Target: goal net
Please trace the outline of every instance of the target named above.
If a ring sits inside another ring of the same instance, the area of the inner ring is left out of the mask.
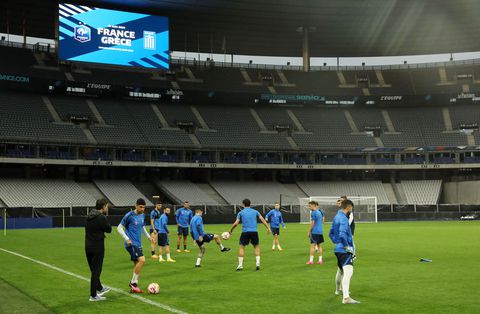
[[[299,199],[300,207],[300,223],[310,223],[310,210],[307,204],[311,201],[315,201],[319,203],[319,208],[325,210],[325,217],[327,222],[331,222],[339,209],[336,204],[336,203],[339,198],[338,196],[311,196],[313,197]],[[377,197],[373,196],[351,196],[347,197],[354,203],[354,220],[360,222],[378,222],[377,217]]]

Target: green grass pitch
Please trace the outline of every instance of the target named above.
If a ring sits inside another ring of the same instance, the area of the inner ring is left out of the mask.
[[[144,238],[144,250],[148,259],[140,278],[140,287],[145,288],[149,282],[159,282],[162,291],[157,295],[142,295],[144,297],[189,313],[318,313],[323,312],[382,313],[478,313],[480,305],[477,294],[480,281],[480,222],[399,222],[395,223],[358,224],[355,238],[358,256],[351,285],[351,295],[363,303],[358,305],[341,305],[341,297],[334,296],[336,263],[331,242],[326,239],[323,265],[305,265],[308,255],[307,225],[289,224],[281,232],[282,252],[271,252],[272,236],[267,236],[263,226],[259,226],[262,251],[262,270],[256,273],[252,247],[248,248],[243,272],[236,272],[239,229],[224,244],[233,250],[222,254],[212,242],[207,247],[207,252],[200,270],[193,267],[198,249],[189,241],[190,253],[173,253],[176,264],[159,263],[149,258],[149,243]],[[107,302],[88,303],[89,283],[10,254],[0,250],[0,287],[2,294],[0,313],[159,313],[163,310],[114,291],[107,294]],[[71,229],[23,230],[9,231],[6,237],[0,236],[0,247],[55,266],[82,276],[89,276],[84,251],[84,230],[80,228]],[[127,291],[133,267],[115,228],[106,240],[106,255],[102,277],[103,283]],[[206,225],[206,231],[220,233],[228,228],[224,225]],[[419,263],[420,258],[431,258],[433,263]]]

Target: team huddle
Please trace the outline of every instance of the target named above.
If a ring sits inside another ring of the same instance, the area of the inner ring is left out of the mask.
[[[264,225],[268,234],[273,233],[272,250],[282,251],[279,240],[281,227],[285,228],[280,205],[277,201],[274,209],[268,212],[265,218],[258,211],[251,207],[250,199],[244,199],[243,204],[244,208],[238,213],[236,219],[228,231],[220,235],[205,232],[203,218],[203,209],[199,208],[192,212],[188,201],[184,202],[183,207],[179,208],[175,214],[175,218],[177,225],[177,253],[182,252],[181,245],[183,237],[183,252],[188,253],[187,242],[189,234],[193,238],[199,249],[195,264],[195,268],[200,268],[202,259],[206,252],[205,244],[214,241],[218,246],[221,252],[227,252],[231,249],[223,246],[222,239],[229,239],[237,226],[242,224],[242,232],[239,239],[238,264],[235,271],[242,271],[245,252],[245,247],[250,244],[254,247],[255,261],[255,270],[260,271],[260,243],[258,233],[258,219]],[[168,217],[172,212],[170,208],[164,208],[162,213],[162,204],[158,202],[150,214],[150,232],[147,231],[145,220],[145,211],[146,203],[144,199],[138,199],[134,209],[124,216],[117,228],[118,232],[124,239],[124,245],[134,265],[132,278],[129,283],[130,293],[143,293],[138,284],[140,274],[145,262],[145,258],[142,248],[142,232],[151,242],[151,258],[160,262],[175,263],[170,251]],[[353,235],[355,226],[353,218],[353,202],[345,197],[341,197],[337,202],[339,209],[335,216],[329,233],[329,237],[333,243],[338,266],[335,278],[336,286],[335,294],[343,296],[342,304],[353,304],[360,303],[350,297],[350,281],[353,274],[353,265],[355,257],[355,248],[353,240]],[[315,251],[318,255],[318,264],[323,264],[322,247],[324,240],[323,225],[325,221],[325,213],[316,201],[310,201],[308,205],[310,212],[310,225],[308,231],[308,237],[310,241],[310,257],[306,264],[310,265],[314,263]],[[165,259],[162,257],[165,250]],[[158,256],[156,251],[158,245]]]

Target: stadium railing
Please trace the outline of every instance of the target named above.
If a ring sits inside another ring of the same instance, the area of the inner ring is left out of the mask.
[[[409,69],[419,69],[426,68],[445,67],[463,65],[476,65],[480,64],[480,59],[470,59],[466,60],[456,60],[444,62],[415,63],[407,64],[364,66],[311,66],[310,71],[336,71],[340,70],[345,71],[368,70],[386,70]],[[209,66],[228,68],[246,68],[272,70],[284,70],[303,71],[303,66],[284,65],[262,64],[214,61],[216,62],[179,58],[172,59],[171,59],[170,63],[174,65],[183,65],[209,67]],[[0,46],[29,49],[35,51],[51,53],[55,53],[56,49],[55,45],[41,42],[34,44],[16,42],[4,40],[0,40]]]
[[[365,70],[369,71],[374,70],[387,70],[410,69],[419,69],[456,66],[461,65],[476,65],[480,64],[480,59],[470,59],[466,60],[456,60],[444,62],[415,63],[407,64],[365,66],[311,66],[309,71],[358,71]],[[194,67],[208,67],[231,68],[242,68],[268,70],[280,70],[303,71],[303,66],[284,65],[244,63],[230,62],[221,62],[217,61],[213,62],[209,61],[203,61],[181,58],[171,59],[171,64],[178,65],[186,65]]]

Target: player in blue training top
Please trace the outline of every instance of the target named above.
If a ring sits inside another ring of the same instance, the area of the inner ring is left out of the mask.
[[[155,254],[155,246],[157,243],[158,234],[158,230],[156,227],[158,224],[160,220],[161,214],[162,203],[158,200],[155,205],[155,208],[151,211],[150,216],[150,236],[152,240],[151,241],[151,258],[154,259],[158,259],[158,255]]]
[[[177,241],[177,252],[181,252],[180,247],[181,239],[183,235],[183,240],[184,252],[191,252],[187,248],[187,240],[189,232],[189,227],[190,221],[193,216],[192,210],[191,212],[190,207],[189,201],[184,201],[183,207],[179,208],[176,213],[177,231],[178,238]]]
[[[334,252],[337,258],[337,265],[338,267],[336,275],[336,289],[335,294],[339,295],[343,294],[342,304],[355,304],[359,302],[351,298],[349,294],[350,290],[350,281],[353,274],[353,258],[355,254],[355,250],[352,233],[349,223],[348,215],[352,212],[354,204],[351,200],[346,199],[341,203],[341,208],[334,218],[329,235],[330,239],[334,244]]]
[[[283,219],[282,214],[280,211],[280,204],[281,203],[277,202],[275,203],[275,207],[273,210],[269,211],[265,217],[266,222],[270,222],[270,226],[274,239],[272,247],[272,251],[274,251],[276,246],[277,247],[279,251],[283,251],[279,243],[280,226],[281,224],[284,229],[285,225]]]
[[[310,256],[309,261],[305,264],[312,265],[316,248],[318,248],[318,253],[319,259],[317,264],[323,264],[323,260],[322,255],[323,252],[321,244],[324,242],[323,231],[323,224],[325,221],[324,212],[318,209],[318,203],[315,201],[310,201],[308,204],[311,214],[310,224],[308,233],[308,237],[310,240]]]
[[[172,210],[169,207],[165,208],[163,213],[155,226],[158,233],[159,258],[159,262],[165,262],[162,256],[163,254],[163,249],[165,249],[166,255],[166,262],[172,262],[170,263],[177,262],[171,258],[170,253],[169,237],[168,222],[168,216]]]
[[[199,208],[194,212],[196,212],[195,216],[191,219],[190,226],[191,237],[195,240],[200,250],[199,254],[198,254],[195,266],[197,268],[201,267],[201,260],[205,253],[206,249],[204,245],[205,243],[209,243],[213,239],[219,247],[222,252],[226,252],[231,250],[223,246],[220,236],[216,234],[205,233],[204,228],[202,214],[203,216],[203,209]]]
[[[140,198],[136,202],[135,210],[128,212],[123,218],[117,229],[120,234],[124,239],[124,244],[134,264],[133,275],[131,282],[129,284],[131,293],[144,293],[138,286],[138,278],[145,262],[145,258],[142,251],[142,231],[151,242],[150,236],[145,227],[145,214],[144,214],[146,203],[144,199]]]
[[[267,229],[267,234],[270,234],[271,232],[270,228],[265,220],[258,211],[250,207],[251,203],[249,199],[244,199],[243,201],[244,209],[240,211],[237,215],[237,219],[232,225],[229,232],[231,234],[236,227],[241,223],[242,225],[242,233],[240,237],[239,244],[239,248],[238,259],[239,263],[236,270],[239,271],[243,270],[243,262],[245,251],[245,246],[251,243],[254,247],[255,254],[256,258],[256,271],[260,270],[260,250],[258,232],[257,218],[259,218],[264,225]]]

